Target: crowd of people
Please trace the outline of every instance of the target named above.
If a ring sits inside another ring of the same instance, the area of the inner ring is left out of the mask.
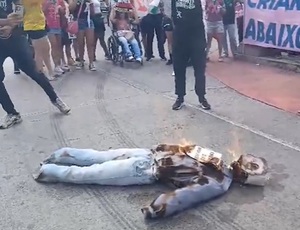
[[[185,93],[185,70],[187,66],[193,66],[195,71],[195,90],[203,109],[211,109],[205,97],[205,63],[209,59],[209,55],[212,39],[216,39],[218,43],[219,61],[223,61],[224,56],[228,58],[227,33],[233,57],[235,57],[237,51],[236,28],[236,19],[238,24],[239,42],[243,39],[243,7],[241,0],[206,0],[202,3],[197,1],[172,0],[172,15],[165,14],[163,0],[153,0],[150,4],[148,14],[140,18],[135,7],[134,0],[122,2],[105,0],[105,2],[98,0],[0,0],[0,59],[2,66],[5,59],[10,56],[13,60],[15,74],[19,74],[21,70],[39,84],[44,90],[54,105],[65,114],[69,113],[70,109],[56,94],[49,81],[55,80],[66,72],[70,71],[71,66],[81,69],[85,67],[85,51],[87,51],[88,67],[90,71],[96,71],[95,65],[98,39],[103,50],[105,60],[111,59],[112,54],[105,40],[106,22],[104,13],[108,13],[108,24],[112,31],[116,31],[118,41],[123,49],[127,61],[142,62],[143,55],[148,62],[153,58],[153,40],[156,35],[159,57],[169,65],[173,65],[173,74],[175,78],[175,90],[178,97],[172,108],[177,111],[183,105]],[[1,128],[8,128],[17,123],[21,122],[21,117],[15,109],[3,83],[4,77],[3,66],[0,72],[1,83],[0,88],[0,102],[7,115]],[[167,41],[169,58],[166,58],[164,45]],[[124,11],[125,7],[129,11]]]

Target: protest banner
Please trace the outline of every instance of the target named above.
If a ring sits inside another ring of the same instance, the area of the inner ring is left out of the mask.
[[[300,16],[300,0],[246,0],[245,3],[244,30],[244,44],[254,45],[263,47],[274,48],[293,51],[300,51],[300,26],[299,22]]]

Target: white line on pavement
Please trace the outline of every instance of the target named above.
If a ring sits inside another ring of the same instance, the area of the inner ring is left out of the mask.
[[[185,102],[185,105],[197,110],[214,117],[225,122],[237,127],[248,131],[253,133],[257,135],[265,138],[271,141],[286,147],[294,150],[300,152],[300,147],[294,144],[275,137],[271,135],[258,130],[250,127],[244,124],[239,123],[231,120],[228,118],[221,115],[219,115],[210,111],[204,110],[203,110],[199,107],[192,104],[188,103]],[[177,98],[167,95],[163,94],[164,97],[170,100],[174,100]]]
[[[248,126],[244,124],[236,122],[224,116],[216,114],[216,113],[202,109],[198,106],[188,103],[185,102],[185,105],[204,113],[223,121],[230,124],[234,126],[248,131],[252,133],[262,137],[268,140],[286,147],[296,151],[300,152],[300,146],[294,144],[273,136],[264,132]],[[142,91],[151,91],[168,99],[174,101],[176,98],[161,92],[154,90],[156,89],[149,88],[149,87],[137,82],[126,79],[128,78],[123,78],[120,74],[109,72],[108,74],[112,75],[114,78],[130,86],[138,89]],[[101,71],[106,72],[108,72],[104,69],[100,69]]]

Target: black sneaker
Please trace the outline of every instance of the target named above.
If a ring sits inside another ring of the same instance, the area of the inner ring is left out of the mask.
[[[173,110],[180,110],[182,107],[184,103],[184,100],[180,98],[177,98],[175,102],[172,107]]]
[[[202,109],[206,110],[210,110],[211,108],[210,104],[208,102],[204,97],[203,99],[199,99],[200,105]]]
[[[169,59],[166,63],[166,65],[172,65],[173,64],[171,59]]]

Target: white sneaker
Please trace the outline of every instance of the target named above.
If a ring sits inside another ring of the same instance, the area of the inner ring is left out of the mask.
[[[173,76],[175,76],[175,72],[173,70],[172,75]]]
[[[82,60],[81,62],[77,62],[76,65],[75,65],[77,70],[80,70],[84,68],[84,63]]]
[[[131,61],[135,58],[133,56],[129,56],[127,59],[127,61]]]
[[[68,65],[65,65],[61,66],[62,71],[65,72],[69,72],[70,71],[70,67]]]
[[[64,71],[58,66],[56,67],[55,67],[54,71],[56,75],[60,76],[60,75],[64,74]]]
[[[89,64],[89,70],[92,71],[96,71],[97,70],[94,63],[93,62]]]
[[[57,98],[56,101],[52,102],[52,104],[58,108],[63,114],[67,114],[69,113],[71,109],[59,98]]]
[[[136,61],[140,63],[142,62],[142,58],[140,57],[135,59],[137,60]]]
[[[57,76],[56,78],[57,75],[52,76],[48,77],[49,82],[50,81],[53,81],[57,80]]]

